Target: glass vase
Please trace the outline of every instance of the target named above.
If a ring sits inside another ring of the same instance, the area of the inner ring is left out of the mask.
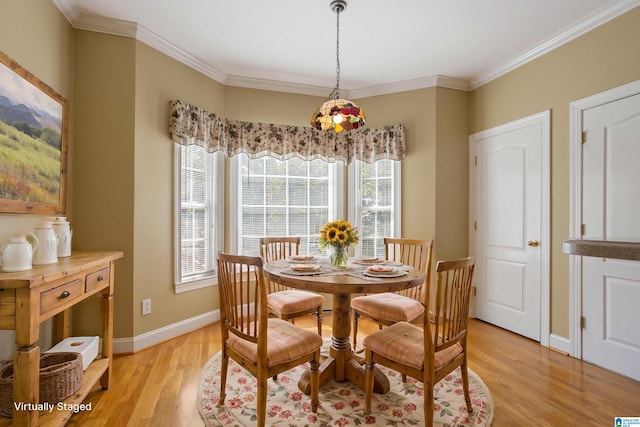
[[[331,266],[335,268],[342,269],[346,269],[348,262],[348,256],[346,248],[342,247],[329,247],[328,250],[328,254]]]

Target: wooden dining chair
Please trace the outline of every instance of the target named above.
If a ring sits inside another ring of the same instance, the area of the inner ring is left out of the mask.
[[[312,292],[293,289],[269,280],[265,278],[268,291],[267,302],[269,310],[272,314],[281,319],[294,321],[295,318],[311,314],[316,314],[318,335],[322,335],[322,313],[324,302],[324,297],[316,293]],[[286,258],[290,256],[299,254],[300,237],[262,237],[260,240],[260,253],[264,263]]]
[[[384,238],[385,259],[403,263],[424,272],[425,282],[419,286],[391,293],[383,293],[354,297],[351,302],[351,307],[353,311],[353,348],[356,349],[359,318],[364,317],[371,319],[378,324],[381,330],[383,326],[388,326],[398,322],[420,322],[425,309],[422,303],[424,284],[429,285],[432,258],[433,240],[426,240],[399,238]]]
[[[265,284],[262,258],[258,257],[233,255],[221,253],[218,257],[218,286],[220,299],[222,355],[221,374],[220,405],[224,404],[226,393],[226,383],[229,357],[233,359],[257,379],[257,426],[264,426],[266,417],[267,380],[295,366],[310,362],[311,405],[313,413],[317,411],[318,403],[320,349],[322,345],[322,338],[316,333],[302,329],[284,320],[268,317],[266,284]]]
[[[458,260],[438,261],[436,268],[436,287],[433,291],[427,284],[424,294],[424,305],[432,310],[432,316],[423,316],[422,327],[406,322],[400,322],[368,335],[363,341],[365,352],[365,413],[370,415],[374,381],[374,364],[380,364],[423,382],[424,390],[424,417],[426,426],[433,426],[434,408],[434,386],[448,374],[460,367],[461,371],[463,392],[468,412],[471,414],[472,408],[469,392],[467,362],[467,332],[473,275],[475,263],[473,258],[463,258]]]

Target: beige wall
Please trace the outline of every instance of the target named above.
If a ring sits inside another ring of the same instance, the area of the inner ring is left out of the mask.
[[[132,255],[134,246],[132,217],[134,208],[134,170],[133,157],[135,141],[134,107],[135,103],[134,81],[136,45],[133,39],[86,31],[75,31],[75,103],[74,126],[76,143],[73,155],[74,167],[74,177],[70,182],[74,195],[73,209],[75,215],[70,221],[74,231],[72,245],[74,250],[119,250],[124,252],[125,257],[117,262],[115,272],[114,337],[131,336],[133,329],[132,317],[133,275]],[[99,309],[97,296],[90,302],[84,303],[74,311],[74,334],[96,334],[99,330],[92,329],[97,324]]]
[[[325,99],[321,97],[244,88],[227,86],[223,89],[225,94],[224,107],[224,115],[227,119],[302,126],[310,126],[311,116],[315,110]]]
[[[435,246],[435,260],[456,258],[468,256],[468,186],[469,180],[468,159],[469,155],[468,132],[469,113],[467,92],[443,88],[436,88],[436,128],[437,134],[436,157],[436,194],[434,205],[436,215]]]
[[[568,283],[569,277],[568,256],[561,253],[561,242],[569,236],[569,104],[574,101],[640,79],[640,7],[545,55],[475,90],[470,95],[470,134],[474,133],[551,108],[551,186],[551,329],[552,333],[564,337],[569,337],[569,321],[568,316],[569,302]]]
[[[224,106],[224,86],[141,43],[137,43],[135,79],[135,127],[134,180],[129,184],[135,195],[133,216],[128,220],[133,221],[133,235],[134,245],[132,257],[134,266],[132,304],[134,328],[132,333],[136,336],[219,308],[217,288],[212,287],[179,294],[174,293],[173,242],[173,153],[174,145],[168,133],[169,101],[177,99],[194,104],[209,111],[222,115]],[[152,315],[141,316],[141,300],[152,298]]]
[[[407,154],[401,165],[402,194],[401,213],[401,236],[419,239],[435,239],[435,210],[436,182],[435,178],[436,158],[436,88],[428,88],[417,90],[366,98],[358,100],[368,117],[367,126],[378,127],[385,125],[400,123],[404,124],[407,144]],[[439,245],[435,241],[435,249]]]
[[[358,103],[364,108],[368,118],[367,126],[376,127],[399,123],[405,124],[408,154],[402,163],[402,237],[425,239],[434,239],[434,267],[436,260],[467,256],[468,252],[467,234],[468,210],[468,94],[463,91],[437,87],[361,99]]]
[[[0,14],[3,18],[0,27],[0,50],[68,100],[70,105],[70,115],[73,115],[73,30],[52,2],[43,2],[39,0],[7,0],[0,2]],[[30,231],[42,222],[43,217],[38,215],[0,214],[0,243],[6,243],[12,234],[22,234]],[[12,357],[14,346],[15,336],[13,331],[0,331],[0,361]],[[69,146],[69,158],[73,152],[74,144],[73,132],[70,131]],[[73,165],[70,159],[68,166],[68,181],[73,180]],[[72,191],[67,189],[67,201],[74,199]],[[46,337],[47,333],[44,329],[40,335]],[[69,208],[66,213],[73,214]]]

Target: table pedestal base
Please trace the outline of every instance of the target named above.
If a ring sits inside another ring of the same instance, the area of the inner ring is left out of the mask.
[[[364,360],[354,356],[350,348],[347,350],[337,350],[332,346],[330,352],[331,356],[326,358],[321,364],[319,368],[320,388],[327,382],[333,379],[339,382],[351,381],[364,390],[365,378]],[[390,384],[388,379],[382,371],[375,367],[374,370],[374,393],[386,394],[390,389]],[[311,391],[310,386],[310,371],[306,370],[300,378],[298,384],[299,389],[306,394],[309,395]]]

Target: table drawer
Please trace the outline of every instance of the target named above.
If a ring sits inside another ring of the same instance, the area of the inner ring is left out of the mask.
[[[81,296],[84,291],[83,281],[80,278],[75,280],[54,288],[41,294],[40,309],[40,314],[43,314],[55,309],[76,298]]]
[[[89,293],[94,290],[107,286],[110,280],[110,268],[108,267],[91,274],[87,275],[86,279],[85,292]]]

